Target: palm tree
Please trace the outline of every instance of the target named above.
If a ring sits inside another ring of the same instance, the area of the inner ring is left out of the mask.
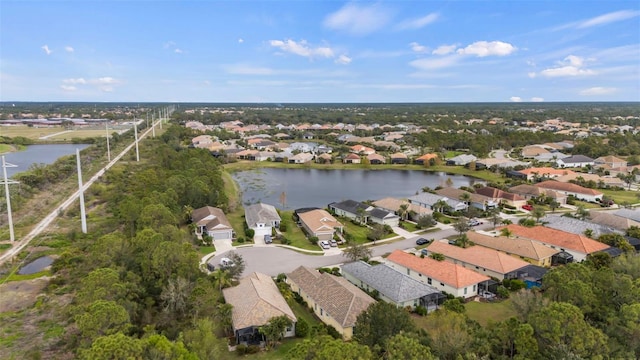
[[[445,200],[441,199],[436,202],[435,202],[433,206],[435,212],[436,211],[442,213],[449,207],[449,206]]]
[[[578,216],[579,219],[583,220],[587,217],[589,213],[587,209],[583,206],[581,205],[577,207],[576,216]]]
[[[217,269],[213,274],[214,278],[214,282],[218,285],[220,291],[224,288],[225,288],[229,287],[233,285],[233,280],[232,275],[229,271],[221,269]]]
[[[558,207],[560,207],[560,205],[556,200],[552,200],[549,205],[553,214]]]
[[[469,213],[471,196],[470,193],[469,193],[465,191],[461,194],[459,199],[467,205],[465,212],[466,213],[466,217],[469,217]]]
[[[408,213],[409,204],[405,203],[404,203],[402,204],[401,204],[398,211],[400,216],[401,220],[406,220]]]
[[[508,238],[514,235],[513,234],[513,233],[509,228],[505,227],[500,230],[501,235]]]
[[[545,216],[546,214],[547,213],[543,209],[539,207],[535,207],[531,213],[531,215],[535,218],[537,223],[539,223],[541,218]]]

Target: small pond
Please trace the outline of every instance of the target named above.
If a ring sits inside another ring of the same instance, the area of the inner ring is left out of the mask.
[[[418,170],[363,170],[359,169],[345,170],[263,168],[254,170],[237,172],[233,174],[233,179],[237,182],[242,193],[243,204],[262,202],[270,204],[282,209],[295,209],[303,207],[325,207],[330,203],[350,199],[358,201],[377,200],[386,197],[406,198],[415,194],[425,187],[433,188],[450,184],[455,187],[466,186],[471,186],[476,183],[483,183],[485,181],[461,175],[448,174],[443,172],[429,172]],[[283,205],[283,192],[285,200]]]
[[[15,173],[27,171],[32,164],[37,163],[52,164],[59,158],[66,155],[75,155],[76,149],[82,150],[90,145],[87,144],[47,144],[43,145],[31,145],[27,146],[26,150],[4,154],[6,162],[18,166],[16,167],[7,167],[7,173],[8,177],[12,177]],[[0,172],[0,178],[2,177],[2,173]],[[0,164],[0,170],[1,172],[1,162]]]
[[[49,266],[53,263],[54,259],[48,256],[44,256],[37,259],[27,264],[21,268],[18,272],[19,275],[27,275],[37,273],[44,270],[45,268]]]

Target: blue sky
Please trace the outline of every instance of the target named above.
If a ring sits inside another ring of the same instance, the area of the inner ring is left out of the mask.
[[[358,1],[350,2],[328,1],[0,1],[0,101],[263,102],[453,102],[566,101],[640,101],[640,2],[634,1]]]

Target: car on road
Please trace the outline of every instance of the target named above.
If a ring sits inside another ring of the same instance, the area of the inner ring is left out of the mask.
[[[338,245],[336,240],[333,239],[328,242],[330,242],[330,246],[333,247],[337,247]]]
[[[271,235],[267,234],[265,235],[264,236],[264,240],[265,244],[270,244],[272,243],[272,239]]]
[[[209,262],[208,262],[206,266],[207,266],[207,270],[211,272],[215,271],[215,265]]]
[[[220,265],[223,267],[231,267],[235,265],[233,261],[230,259],[225,257],[220,260]]]
[[[320,242],[320,246],[324,249],[330,249],[330,247],[331,247],[329,242],[325,240]]]
[[[476,219],[470,219],[468,223],[469,226],[478,226],[483,224],[482,222]]]
[[[429,243],[430,241],[424,238],[418,238],[416,241],[416,245],[424,245]]]
[[[527,204],[526,204],[522,206],[522,209],[529,211],[532,211],[533,209],[533,205]]]

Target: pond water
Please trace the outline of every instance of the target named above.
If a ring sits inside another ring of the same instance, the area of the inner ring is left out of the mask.
[[[54,259],[48,256],[44,256],[37,259],[29,263],[21,268],[18,272],[18,274],[23,275],[33,274],[42,271],[53,263]]]
[[[254,170],[237,172],[232,175],[241,190],[243,204],[261,202],[270,204],[278,208],[291,210],[303,207],[325,207],[330,203],[350,199],[358,201],[371,200],[377,200],[386,197],[406,198],[414,195],[425,187],[434,188],[438,186],[444,186],[450,178],[454,187],[470,186],[476,183],[484,183],[484,181],[466,176],[449,174],[442,172],[429,172],[418,170],[340,170],[264,168]],[[285,205],[281,204],[283,191],[285,195]]]
[[[14,174],[28,170],[32,164],[37,163],[52,164],[59,158],[66,155],[74,155],[77,148],[81,150],[89,146],[88,144],[46,144],[44,145],[29,145],[26,150],[4,154],[6,162],[18,166],[16,167],[7,167],[7,173],[8,177],[12,177]],[[0,178],[2,177],[2,173],[0,172]],[[1,172],[1,162],[0,164],[0,170]]]

